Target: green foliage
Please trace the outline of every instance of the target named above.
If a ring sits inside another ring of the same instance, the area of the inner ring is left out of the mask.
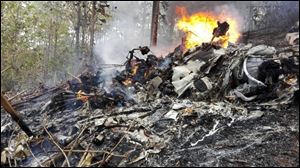
[[[77,6],[78,2],[50,1],[1,1],[1,70],[11,67],[1,74],[1,90],[6,90],[21,89],[31,87],[36,87],[41,82],[54,85],[56,79],[65,79],[67,71],[75,73],[79,63],[75,53],[75,27],[77,23]],[[88,39],[86,39],[85,43],[79,46],[87,46],[80,51],[88,51]],[[89,27],[80,25],[85,29],[86,34],[85,38],[88,38]],[[88,2],[87,8],[91,8],[91,2]],[[94,27],[99,28],[99,24]],[[86,53],[81,53],[81,55],[86,55]],[[89,18],[90,13],[86,16]]]

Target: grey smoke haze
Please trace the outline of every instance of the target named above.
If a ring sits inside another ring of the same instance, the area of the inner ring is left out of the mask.
[[[111,64],[120,64],[126,62],[126,56],[131,49],[136,47],[145,45],[149,46],[150,38],[150,28],[152,9],[152,2],[141,2],[119,1],[110,2],[110,7],[113,11],[111,20],[108,21],[104,26],[97,39],[94,51],[96,55],[102,63]],[[158,47],[150,49],[158,56],[163,56],[172,51],[181,41],[178,30],[173,31],[172,30],[173,34],[168,34],[170,30],[168,30],[161,21],[158,30]],[[222,5],[224,6],[219,6],[214,9],[214,12],[217,12],[222,9],[226,10],[231,11],[231,15],[238,18],[238,13],[234,6],[230,6]],[[172,14],[172,18],[169,17],[168,21],[173,20],[178,16],[173,12],[174,8],[172,8],[172,2],[168,3],[171,5],[167,12]],[[185,6],[189,8],[190,4]],[[200,7],[198,11],[202,11]],[[241,22],[242,20],[240,17],[239,19]],[[175,37],[169,37],[171,36],[176,36]]]
[[[272,9],[267,12],[265,20],[267,21],[265,27],[288,27],[287,25],[292,24],[297,20],[299,20],[299,2],[280,2],[246,1],[229,2],[231,1],[177,1],[173,2],[168,2],[168,6],[165,17],[167,24],[167,26],[163,21],[161,16],[158,29],[158,48],[151,48],[151,51],[157,56],[165,56],[181,43],[182,33],[175,28],[176,20],[180,17],[175,13],[176,6],[184,6],[190,15],[197,12],[212,12],[217,15],[222,13],[235,19],[238,23],[240,32],[244,32],[251,30],[259,29],[259,27],[253,27],[252,22],[253,12],[251,12],[250,7],[260,7]],[[150,40],[150,27],[152,12],[152,1],[135,2],[129,1],[111,1],[110,4],[111,14],[111,18],[98,33],[94,50],[95,55],[100,63],[109,64],[122,64],[127,60],[126,57],[130,50],[139,46],[149,46]],[[121,69],[113,68],[104,68],[102,72],[103,77],[106,81],[105,86],[106,90],[110,90],[112,79]],[[160,5],[160,13],[165,13]],[[143,58],[137,51],[136,55]],[[273,8],[277,6],[278,8]]]
[[[103,63],[110,64],[120,64],[125,62],[128,51],[136,47],[145,45],[149,45],[149,41],[150,31],[144,27],[143,27],[142,23],[149,23],[150,17],[149,18],[146,16],[150,15],[151,8],[148,8],[148,11],[143,11],[143,4],[146,4],[147,2],[118,1],[117,1],[113,2],[110,2],[110,7],[113,11],[112,13],[112,17],[103,28],[103,31],[99,32],[99,37],[96,42],[95,49],[95,54],[102,59]]]
[[[141,2],[121,1],[110,1],[110,7],[113,11],[111,20],[105,23],[97,38],[94,51],[96,55],[102,63],[111,64],[120,64],[125,62],[128,51],[136,47],[145,45],[149,46],[150,40],[150,28],[152,9],[152,1]],[[285,26],[299,20],[299,1],[290,2],[276,1],[272,2],[258,1],[238,1],[234,2],[226,1],[177,1],[173,2],[168,2],[169,7],[166,13],[166,18],[168,25],[172,24],[175,25],[174,19],[179,18],[175,12],[176,6],[185,6],[190,15],[191,14],[202,11],[205,12],[212,12],[218,15],[222,12],[238,21],[239,28],[241,32],[258,29],[259,27],[253,26],[253,13],[250,7],[259,7],[273,9],[268,11],[265,17],[267,26],[272,27]],[[174,49],[180,42],[181,35],[179,31],[175,29],[171,31],[161,20],[158,30],[158,48],[151,48],[155,55],[159,56],[163,56]],[[279,8],[274,8],[279,6]]]
[[[147,28],[145,23],[149,23],[150,18],[149,16],[151,12],[150,7],[148,7],[148,11],[142,9],[146,9],[145,5],[150,5],[149,2],[143,2],[121,1],[113,1],[109,3],[112,11],[110,14],[112,16],[110,20],[106,23],[102,29],[96,37],[96,42],[94,52],[99,62],[105,64],[123,64],[127,60],[126,57],[130,50],[139,46],[149,45],[149,40],[150,32]],[[116,76],[118,71],[120,72],[125,67],[117,68],[112,67],[110,68],[104,68],[102,71],[102,76],[105,81],[104,87],[108,93],[111,89],[112,79]]]

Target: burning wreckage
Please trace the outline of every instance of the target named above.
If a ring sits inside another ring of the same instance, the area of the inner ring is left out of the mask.
[[[297,107],[293,107],[299,96],[299,28],[286,36],[288,43],[284,46],[273,47],[265,45],[243,44],[228,43],[226,36],[231,28],[229,22],[213,22],[214,28],[210,35],[209,40],[194,45],[193,38],[198,35],[190,29],[186,30],[186,42],[177,47],[173,52],[164,57],[158,57],[152,54],[148,47],[141,47],[131,50],[122,70],[117,72],[110,82],[105,79],[105,67],[89,69],[79,76],[55,88],[43,90],[18,102],[13,102],[12,106],[19,111],[28,127],[26,136],[16,125],[5,112],[1,112],[1,164],[12,166],[121,166],[262,166],[297,166],[299,161],[299,127]],[[145,60],[135,56],[135,51],[147,56]]]

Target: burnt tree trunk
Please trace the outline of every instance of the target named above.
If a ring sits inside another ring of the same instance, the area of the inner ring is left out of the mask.
[[[157,44],[157,39],[158,25],[159,9],[159,1],[153,1],[152,15],[151,30],[151,37],[150,46],[154,46],[154,48]]]

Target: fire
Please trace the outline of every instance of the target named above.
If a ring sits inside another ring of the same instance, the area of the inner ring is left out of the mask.
[[[133,79],[129,78],[124,81],[123,82],[124,85],[127,86],[131,85],[132,84],[132,80]]]
[[[213,31],[218,25],[217,26],[217,21],[226,21],[230,26],[228,31],[226,35],[219,37],[214,39],[213,42],[220,43],[222,47],[226,47],[228,46],[228,42],[235,43],[238,39],[240,35],[238,29],[237,21],[234,19],[229,17],[222,14],[219,16],[214,15],[210,13],[201,12],[188,16],[186,9],[183,7],[177,7],[176,11],[181,15],[181,19],[177,22],[176,26],[181,30],[186,33],[185,42],[185,48],[187,49],[192,48],[203,43],[209,43],[211,40],[213,36]]]
[[[82,100],[80,101],[87,102],[89,97],[90,96],[86,96],[84,92],[81,90],[79,90],[76,94],[77,101],[78,100]]]
[[[132,68],[132,73],[131,71],[132,75],[132,76],[136,75],[137,71],[139,67],[139,65],[137,64],[133,66],[135,67]]]
[[[132,77],[135,76],[139,67],[139,64],[135,64],[131,65],[133,66],[131,70],[131,74],[129,75],[132,76],[126,79],[126,80],[122,82],[125,86],[129,86],[132,85],[133,81],[132,82]]]

